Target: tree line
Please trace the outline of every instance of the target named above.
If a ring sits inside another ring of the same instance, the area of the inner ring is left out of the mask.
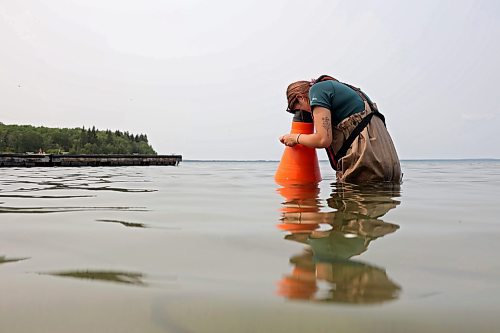
[[[0,122],[0,153],[32,153],[43,152],[49,154],[62,154],[66,153],[73,154],[157,154],[148,142],[147,134],[133,134],[126,131],[97,130],[94,125],[92,128],[58,128],[36,127],[29,125],[6,125]]]

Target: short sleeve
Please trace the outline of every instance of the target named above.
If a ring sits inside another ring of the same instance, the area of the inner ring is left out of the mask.
[[[309,98],[311,107],[318,106],[324,107],[332,111],[333,100],[335,92],[334,87],[331,81],[324,81],[314,84],[310,89],[309,94]]]

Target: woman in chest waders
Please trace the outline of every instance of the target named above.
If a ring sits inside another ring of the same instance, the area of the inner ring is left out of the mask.
[[[336,171],[337,180],[341,182],[357,183],[374,182],[386,182],[401,183],[402,176],[399,159],[391,138],[385,126],[385,120],[382,114],[378,112],[375,104],[359,89],[341,82],[329,76],[324,75],[312,82],[306,81],[296,81],[287,87],[288,111],[294,113],[299,110],[311,112],[314,120],[315,134],[286,134],[280,137],[280,141],[287,146],[292,146],[299,144],[314,148],[326,148],[328,157],[332,166]]]

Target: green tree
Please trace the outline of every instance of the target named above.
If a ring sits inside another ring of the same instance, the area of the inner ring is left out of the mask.
[[[0,123],[0,152],[7,153],[13,153],[38,152],[40,149],[48,153],[59,153],[68,152],[72,154],[130,154],[134,153],[145,154],[157,154],[148,142],[146,134],[132,134],[127,131],[123,132],[117,130],[113,132],[109,130],[104,131],[100,131],[93,126],[86,129],[85,127],[72,129],[64,128],[54,128],[12,125],[7,125]]]

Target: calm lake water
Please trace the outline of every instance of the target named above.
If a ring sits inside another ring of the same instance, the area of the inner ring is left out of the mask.
[[[321,163],[323,180],[318,186],[287,188],[276,185],[273,178],[278,162],[183,162],[177,167],[69,168],[0,169],[0,332],[418,332],[498,332],[500,328],[500,161],[403,161],[404,183],[399,187],[361,187],[336,184],[333,173],[326,162]]]

